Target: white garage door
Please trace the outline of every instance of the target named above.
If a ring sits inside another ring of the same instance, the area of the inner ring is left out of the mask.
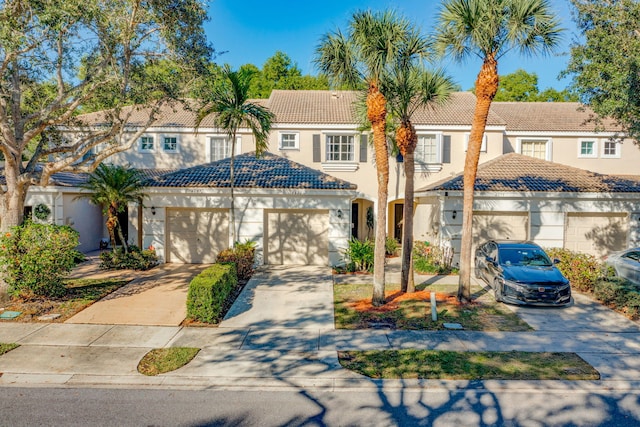
[[[166,218],[168,231],[167,254],[167,261],[175,263],[214,263],[217,255],[220,251],[229,247],[229,214],[227,210],[201,209],[168,209]]]
[[[527,240],[528,236],[528,215],[526,212],[522,213],[510,212],[474,212],[473,221],[473,244],[474,246],[487,240],[495,239],[496,240]]]
[[[266,254],[265,259],[267,264],[276,265],[328,265],[328,235],[329,215],[327,211],[278,210],[265,212],[265,233],[267,240],[265,247]]]
[[[628,217],[626,213],[568,213],[566,218],[565,237],[564,248],[574,251],[586,253],[599,257],[615,251],[626,249],[627,245],[628,229]]]

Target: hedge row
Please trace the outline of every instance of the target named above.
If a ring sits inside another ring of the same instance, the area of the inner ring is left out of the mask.
[[[190,282],[187,298],[187,314],[190,319],[207,323],[219,323],[223,314],[225,303],[229,297],[234,291],[238,285],[238,281],[235,264],[230,263],[228,264],[216,264],[204,270]]]
[[[576,253],[566,249],[553,248],[545,250],[550,257],[560,260],[558,267],[565,277],[570,280],[572,288],[592,295],[598,300],[604,304],[624,314],[634,320],[640,319],[640,290],[625,280],[613,276],[612,268],[608,268],[591,255]]]

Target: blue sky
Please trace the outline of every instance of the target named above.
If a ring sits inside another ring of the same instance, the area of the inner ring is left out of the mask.
[[[327,0],[315,3],[307,0],[243,0],[210,0],[209,5],[209,15],[211,19],[206,24],[207,37],[217,51],[226,52],[217,57],[216,63],[229,63],[234,69],[245,63],[252,63],[259,67],[278,50],[286,52],[304,73],[317,74],[312,62],[315,48],[323,34],[340,27],[344,28],[354,10],[362,9],[380,10],[391,8],[409,18],[426,32],[430,32],[441,1],[427,0],[369,0]],[[570,7],[567,0],[551,0],[551,4],[562,21],[562,26],[566,29],[562,44],[554,55],[541,58],[528,58],[519,56],[516,52],[509,53],[499,63],[499,74],[507,74],[521,68],[538,74],[540,90],[550,87],[563,90],[568,84],[568,80],[558,80],[558,74],[566,67],[570,42],[577,37],[574,24],[571,20]],[[472,87],[481,64],[479,59],[471,58],[463,66],[446,60],[441,64],[465,90]]]

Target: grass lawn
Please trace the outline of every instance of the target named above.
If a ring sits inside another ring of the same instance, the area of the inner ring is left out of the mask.
[[[399,284],[386,286],[387,302],[383,307],[373,307],[371,303],[372,284],[335,284],[334,288],[335,320],[337,329],[360,329],[385,327],[395,329],[432,330],[444,330],[443,323],[459,323],[467,330],[492,331],[528,331],[533,329],[501,303],[496,303],[492,296],[487,294],[483,288],[477,287],[473,289],[474,302],[463,306],[456,299],[457,287],[448,285],[418,285],[417,292],[410,294],[401,294]],[[431,312],[430,295],[432,291],[436,292],[438,318],[436,322],[432,321]]]
[[[200,350],[199,348],[177,347],[154,349],[145,355],[138,364],[138,372],[148,376],[153,376],[168,372],[173,371],[189,363],[197,354]]]
[[[111,293],[129,282],[128,280],[114,279],[67,279],[65,284],[68,290],[65,296],[58,298],[54,298],[36,297],[28,300],[12,298],[5,307],[6,310],[23,312],[14,320],[21,322],[38,322],[37,317],[48,314],[61,314],[54,322],[63,322],[96,301]]]
[[[18,347],[19,347],[19,345],[14,343],[0,343],[0,356]]]
[[[387,350],[383,351],[353,351],[339,352],[339,359],[342,366],[348,369],[371,378],[390,379],[433,379],[456,380],[485,380],[490,379],[513,380],[596,380],[601,377],[594,368],[574,353],[489,352],[464,352],[421,350]]]

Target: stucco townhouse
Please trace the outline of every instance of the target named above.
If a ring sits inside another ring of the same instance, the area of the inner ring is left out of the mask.
[[[640,149],[631,140],[622,138],[615,124],[606,120],[596,125],[591,111],[576,103],[493,103],[482,145],[475,203],[474,236],[477,242],[487,238],[530,239],[544,246],[564,247],[598,255],[640,244]],[[348,91],[275,91],[268,100],[260,100],[276,117],[270,137],[268,153],[260,159],[253,154],[255,144],[249,129],[239,131],[236,148],[236,223],[238,240],[255,240],[260,264],[338,264],[350,236],[362,239],[373,236],[377,189],[376,171],[369,133],[361,130],[354,111],[357,93]],[[209,115],[196,130],[194,112],[178,104],[166,107],[132,149],[112,157],[110,162],[143,169],[149,179],[149,197],[142,206],[130,205],[125,216],[128,239],[145,247],[153,245],[163,260],[170,262],[211,262],[218,251],[230,245],[229,209],[230,205],[229,172],[230,140]],[[419,136],[416,154],[416,239],[459,249],[462,214],[462,174],[475,102],[473,93],[459,91],[443,108],[418,110],[413,121]],[[104,234],[100,209],[76,198],[78,177],[59,173],[48,188],[32,188],[27,203],[30,207],[42,202],[52,208],[52,221],[74,225],[81,233],[81,251],[95,250]],[[388,236],[401,237],[404,194],[404,176],[401,156],[390,158]],[[130,126],[145,122],[147,111],[143,107],[134,113]],[[84,117],[91,125],[100,125],[104,118],[99,112]]]

